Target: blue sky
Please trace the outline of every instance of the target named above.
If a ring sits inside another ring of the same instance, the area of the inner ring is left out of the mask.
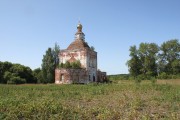
[[[180,0],[0,0],[0,61],[9,61],[15,63],[19,63],[32,68],[33,69],[41,67],[42,59],[48,47],[53,47],[56,41],[58,43],[61,49],[65,49],[74,40],[74,36],[79,18],[83,26],[83,31],[85,34],[86,40],[90,46],[94,46],[96,51],[98,52],[98,68],[104,71],[107,71],[107,74],[117,74],[128,73],[128,68],[126,63],[129,58],[129,48],[133,45],[138,45],[142,42],[154,42],[159,45],[168,40],[173,39],[180,39]]]

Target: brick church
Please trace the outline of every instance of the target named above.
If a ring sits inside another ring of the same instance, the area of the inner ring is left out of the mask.
[[[102,81],[106,80],[106,72],[102,72],[99,70],[97,70],[97,52],[92,48],[90,48],[88,44],[85,40],[85,35],[82,31],[83,26],[79,23],[77,26],[77,31],[75,34],[75,39],[67,48],[67,49],[60,50],[59,57],[59,68],[56,68],[55,73],[55,84],[62,84],[81,83],[100,82],[104,82]],[[77,64],[78,63],[79,67],[72,67],[72,66]]]

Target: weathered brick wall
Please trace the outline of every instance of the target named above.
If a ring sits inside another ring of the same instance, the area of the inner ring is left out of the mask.
[[[86,69],[56,69],[55,72],[55,83],[58,84],[63,84],[78,83],[86,83],[90,82],[88,80],[88,73]],[[63,79],[62,77],[63,75]]]
[[[97,80],[97,52],[96,52],[92,50],[87,50],[87,68],[89,76],[89,81],[92,82],[96,82]]]
[[[84,68],[86,68],[87,64],[86,60],[87,58],[87,54],[85,49],[80,49],[82,50],[71,51],[67,50],[61,51],[59,55],[60,62],[61,63],[59,64],[64,63],[72,58],[72,57],[76,59],[76,60],[80,60],[81,66]]]
[[[98,69],[97,74],[98,80],[96,81],[100,82],[104,82],[108,79],[107,78],[106,72],[102,72],[99,70]]]

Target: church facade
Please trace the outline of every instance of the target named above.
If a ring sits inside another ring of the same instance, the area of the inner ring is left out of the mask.
[[[90,48],[88,44],[85,40],[85,35],[82,31],[82,27],[84,27],[79,23],[77,26],[77,31],[75,34],[75,40],[66,48],[68,49],[60,50],[59,57],[59,63],[60,67],[55,69],[55,84],[62,84],[81,83],[100,82],[104,82],[102,81],[106,79],[106,72],[102,72],[99,70],[97,70],[97,52],[93,50],[95,49]],[[72,67],[75,66],[77,67]]]

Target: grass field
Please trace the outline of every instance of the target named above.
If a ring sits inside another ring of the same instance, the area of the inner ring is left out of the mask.
[[[143,82],[139,85],[135,85],[133,81],[122,81],[115,84],[99,84],[77,85],[24,85],[0,85],[0,119],[14,120],[35,119],[39,119],[44,120],[48,119],[61,120],[61,119],[68,120],[85,119],[94,120],[115,120],[119,119],[126,120],[133,120],[137,119],[148,120],[154,119],[157,120],[161,119],[166,120],[176,120],[180,119],[180,87],[179,80],[175,80],[175,84],[170,83],[166,81],[158,81],[156,85],[153,85],[149,82]]]

